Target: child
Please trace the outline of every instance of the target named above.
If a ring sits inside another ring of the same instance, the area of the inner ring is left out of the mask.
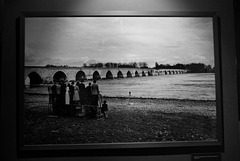
[[[102,105],[101,112],[103,113],[103,117],[106,118],[107,117],[108,105],[106,104],[106,100],[104,100],[104,103]]]

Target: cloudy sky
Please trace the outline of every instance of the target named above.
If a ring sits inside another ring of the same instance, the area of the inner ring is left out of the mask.
[[[30,66],[44,66],[48,64],[58,65],[81,66],[85,63],[106,62],[124,63],[133,62],[147,62],[149,67],[153,67],[157,61],[159,64],[194,63],[202,63],[214,66],[213,31],[211,18],[204,18],[150,17],[83,17],[59,18],[26,18],[25,25],[25,65]]]

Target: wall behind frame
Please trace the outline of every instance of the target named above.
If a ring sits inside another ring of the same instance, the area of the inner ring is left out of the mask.
[[[3,161],[16,161],[16,111],[17,107],[16,100],[16,38],[16,26],[15,21],[21,12],[28,11],[81,11],[101,13],[105,11],[136,11],[140,12],[155,11],[174,11],[217,12],[221,19],[221,31],[222,40],[221,45],[222,49],[223,87],[224,127],[225,151],[222,155],[222,161],[236,161],[240,160],[239,153],[240,150],[239,145],[239,127],[237,107],[238,107],[237,94],[237,82],[236,67],[234,34],[233,11],[232,0],[50,0],[5,0],[4,13],[3,40],[3,45],[1,81],[1,133],[1,149]],[[167,161],[190,161],[191,159],[190,155],[175,155],[171,156],[146,156],[116,157],[94,157],[72,158],[49,158],[27,159],[29,161],[75,161],[79,160],[84,161],[100,160],[108,161],[112,160],[119,161],[137,160],[142,161],[154,160]],[[26,159],[18,159],[22,161]]]

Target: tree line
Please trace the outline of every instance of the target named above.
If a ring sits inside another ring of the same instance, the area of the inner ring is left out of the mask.
[[[180,63],[172,65],[168,64],[158,64],[156,61],[155,66],[153,69],[181,69],[188,70],[188,72],[193,73],[213,73],[215,72],[215,68],[210,65],[206,65],[203,63],[196,63],[184,64],[180,64]],[[138,62],[122,63],[118,63],[109,62],[105,63],[89,63],[91,64],[84,63],[82,67],[87,68],[149,68],[147,63],[145,62]],[[60,66],[49,64],[48,64],[44,67],[72,67],[74,66],[62,65],[58,65]],[[74,67],[76,67],[75,65]]]
[[[84,63],[82,67],[87,68],[148,68],[148,64],[145,62],[140,62],[136,63],[138,62],[122,63],[118,63],[109,62],[105,63],[89,63],[91,64]],[[76,66],[60,65],[56,65],[48,64],[44,67],[66,67],[64,68],[71,67],[78,67]]]
[[[156,61],[154,69],[155,68],[156,69],[181,69],[188,70],[189,73],[213,73],[215,72],[215,68],[210,65],[206,65],[203,63],[196,63],[184,64],[180,64],[180,63],[172,65],[166,64],[158,64]]]
[[[83,67],[88,68],[105,68],[103,67],[108,68],[148,68],[148,64],[145,62],[140,62],[136,63],[138,62],[122,63],[118,63],[109,62],[105,63],[91,63],[87,65],[88,64],[84,63]]]

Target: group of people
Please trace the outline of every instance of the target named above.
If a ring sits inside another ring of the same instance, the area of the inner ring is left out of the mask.
[[[49,104],[52,104],[53,113],[57,115],[63,114],[66,109],[68,112],[71,111],[71,113],[75,113],[76,107],[80,107],[81,111],[83,107],[83,105],[88,105],[84,107],[88,107],[90,108],[84,110],[88,110],[91,115],[95,116],[97,111],[96,108],[100,107],[101,108],[101,112],[106,118],[106,113],[108,110],[108,108],[105,100],[103,104],[102,103],[102,95],[100,94],[99,87],[95,80],[93,80],[93,84],[91,83],[90,82],[86,88],[83,82],[84,81],[78,82],[61,82],[52,84],[48,86],[49,98]]]

